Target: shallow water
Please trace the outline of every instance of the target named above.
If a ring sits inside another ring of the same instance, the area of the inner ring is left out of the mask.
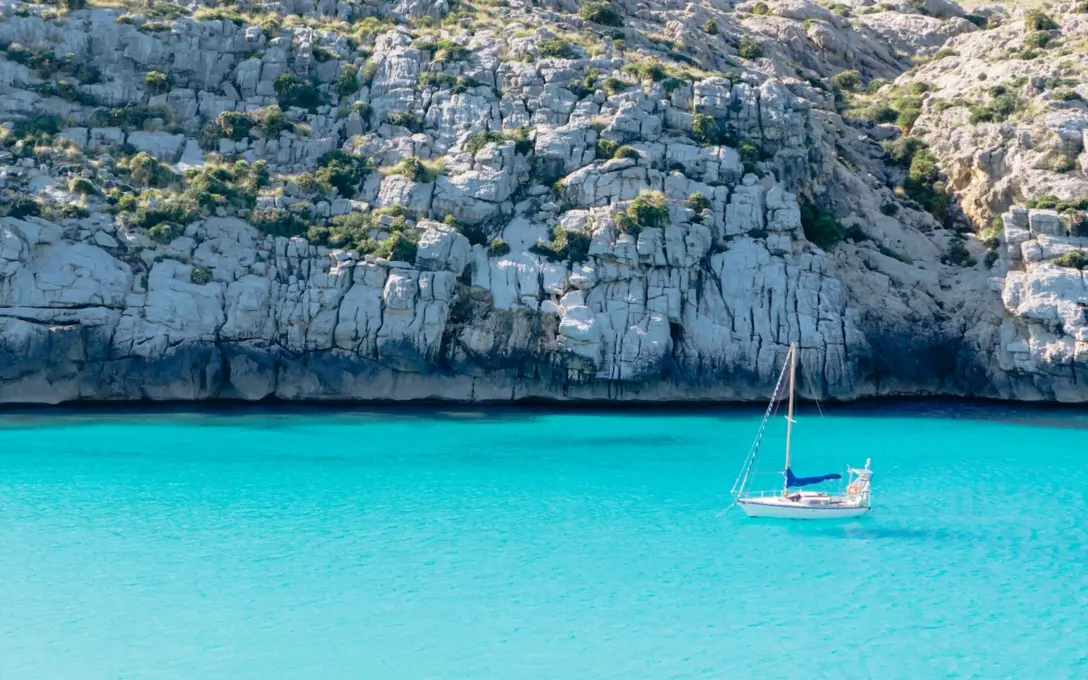
[[[873,678],[1088,678],[1088,521],[1087,418],[1077,411],[918,404],[837,408],[824,417],[805,411],[797,429],[797,474],[820,474],[873,458],[875,512],[859,522],[805,524],[748,520],[735,508],[720,515],[761,416],[758,409],[566,413],[528,410],[274,411],[10,414],[0,422],[0,679],[59,678],[512,678],[522,679],[808,677]],[[782,436],[776,429],[765,441],[759,469],[780,467]]]

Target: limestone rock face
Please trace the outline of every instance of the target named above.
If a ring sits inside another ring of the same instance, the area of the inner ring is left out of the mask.
[[[441,0],[353,3],[321,0],[231,9],[185,3],[169,18],[97,8],[64,13],[35,4],[0,7],[0,293],[0,403],[117,399],[452,400],[749,400],[769,397],[790,343],[800,346],[801,394],[823,398],[942,394],[1029,400],[1088,401],[1083,375],[1088,363],[1087,91],[1078,77],[1088,14],[1052,12],[1058,28],[1027,30],[1020,12],[971,15],[949,1],[825,7],[807,0],[696,6],[614,0],[610,27],[576,16],[581,5],[560,1],[492,3],[485,14]],[[1037,51],[1033,58],[1007,58],[1006,49]]]

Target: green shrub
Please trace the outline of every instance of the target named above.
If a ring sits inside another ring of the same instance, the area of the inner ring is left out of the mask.
[[[491,240],[488,249],[488,255],[491,257],[501,257],[509,253],[511,249],[509,245],[501,238],[496,238]]]
[[[353,198],[358,187],[370,172],[370,166],[367,161],[359,157],[350,155],[339,150],[335,150],[322,155],[318,162],[318,168],[314,175],[317,181],[337,189],[340,195],[346,198]]]
[[[757,173],[757,163],[760,159],[760,151],[753,142],[745,140],[739,144],[737,148],[743,167],[744,174],[753,174]]]
[[[926,149],[922,149],[914,153],[909,166],[907,178],[903,182],[902,189],[907,196],[918,203],[926,210],[939,218],[944,216],[947,208],[947,198],[944,194],[944,184],[940,180],[940,173],[933,155]]]
[[[612,77],[607,77],[603,83],[603,87],[608,95],[614,95],[627,89],[628,84],[618,78]]]
[[[1005,92],[994,97],[992,102],[988,104],[976,104],[970,108],[970,122],[974,124],[986,122],[1000,123],[1005,121],[1021,108],[1022,104],[1019,97],[1014,93]]]
[[[359,90],[359,84],[356,69],[350,65],[346,64],[341,66],[339,78],[336,87],[337,93],[341,96],[348,96]]]
[[[69,192],[85,196],[89,195],[93,195],[98,193],[97,189],[91,181],[82,177],[71,178],[68,184],[68,188]]]
[[[1032,9],[1025,14],[1024,23],[1025,29],[1031,31],[1044,31],[1055,30],[1059,28],[1058,24],[1040,9]]]
[[[538,52],[541,57],[571,59],[575,57],[574,52],[570,43],[562,38],[547,38],[540,41],[538,45]]]
[[[670,76],[661,82],[667,94],[671,95],[676,90],[687,85],[689,81],[679,78]]]
[[[315,244],[355,250],[364,255],[369,254],[384,258],[410,262],[414,262],[418,235],[405,233],[408,217],[415,217],[411,212],[398,205],[374,210],[367,214],[355,212],[331,217],[329,226],[313,225],[306,231],[306,238]],[[395,217],[392,223],[382,227],[390,232],[390,237],[379,241],[369,236],[377,227],[379,218],[386,215]]]
[[[515,129],[502,132],[505,139],[514,141],[515,145],[515,154],[528,155],[534,150],[534,142],[528,137],[529,131],[526,127],[522,127]]]
[[[975,14],[968,14],[965,18],[969,21],[974,24],[978,27],[984,29],[988,28],[989,21],[987,17],[981,15]]]
[[[418,249],[418,240],[403,233],[395,233],[388,238],[380,242],[374,252],[375,255],[394,261],[414,263]]]
[[[469,135],[464,144],[463,149],[468,154],[473,156],[489,144],[494,143],[500,144],[506,139],[501,134],[491,131],[478,131]]]
[[[569,260],[574,263],[585,262],[588,258],[588,253],[591,243],[591,235],[583,231],[569,231],[557,226],[552,228],[550,233],[551,241],[547,243],[540,241],[530,247],[529,252],[542,256],[550,261],[557,262]]]
[[[619,147],[619,144],[613,140],[602,138],[598,138],[596,145],[596,158],[601,159],[608,159],[612,158]]]
[[[250,131],[255,125],[254,121],[247,113],[235,111],[224,111],[217,118],[217,122],[225,137],[234,141],[239,141],[247,139]]]
[[[757,59],[763,56],[763,51],[761,46],[756,39],[748,35],[744,35],[740,39],[738,46],[738,55],[742,58],[748,60]]]
[[[40,216],[42,213],[42,208],[39,202],[33,198],[25,197],[17,197],[6,206],[0,203],[0,212],[6,212],[6,216],[16,219],[24,219],[27,217]]]
[[[628,205],[627,214],[641,227],[652,227],[663,228],[668,226],[668,207],[664,194],[657,191],[643,191]]]
[[[128,104],[122,107],[96,110],[92,115],[91,120],[92,125],[96,127],[107,127],[140,128],[158,114],[146,106],[138,104]]]
[[[293,131],[295,127],[278,106],[273,105],[266,108],[255,117],[255,121],[266,138],[276,138],[284,131]]]
[[[318,88],[315,80],[305,80],[291,73],[283,73],[274,81],[274,89],[277,94],[281,107],[286,108],[297,107],[314,113],[319,106],[327,104],[327,98]]]
[[[145,89],[150,93],[155,95],[165,93],[169,88],[168,80],[166,75],[157,71],[150,71],[145,75],[144,82]]]
[[[457,77],[451,74],[429,71],[421,73],[418,81],[420,88],[428,88],[433,87],[437,89],[446,89],[453,88],[457,82]]]
[[[233,23],[239,26],[245,25],[246,21],[244,16],[236,10],[224,7],[203,7],[196,10],[193,15],[193,19],[197,21],[209,21],[216,20]]]
[[[641,156],[637,150],[629,146],[619,146],[613,154],[613,158],[620,159],[626,158],[638,160]]]
[[[579,16],[584,20],[603,25],[615,27],[623,27],[623,22],[622,17],[609,4],[602,2],[588,2],[583,5],[579,11]]]
[[[249,222],[262,233],[269,235],[289,238],[306,234],[309,228],[312,217],[309,213],[302,213],[280,208],[272,208],[263,210],[255,211],[249,216]]]
[[[718,35],[720,32],[718,25],[712,20],[708,20],[701,26],[701,30],[702,30],[709,35]]]
[[[712,208],[712,202],[705,196],[702,193],[697,192],[690,194],[686,202],[687,207],[697,213],[699,213]]]
[[[452,90],[454,94],[458,94],[463,93],[472,88],[479,87],[483,84],[471,77],[459,76],[455,80]]]
[[[434,167],[430,167],[418,158],[410,156],[402,158],[394,165],[382,171],[387,174],[394,175],[401,175],[406,177],[417,183],[426,183],[433,182],[438,174]]]
[[[900,112],[889,106],[877,104],[866,110],[869,119],[878,124],[891,123],[897,122],[900,117]]]
[[[364,64],[361,73],[363,85],[370,85],[378,70],[379,66],[377,62],[368,59]]]
[[[943,263],[955,265],[971,267],[977,264],[977,260],[971,256],[967,249],[965,241],[962,236],[957,235],[950,239],[947,253],[941,259]]]
[[[57,57],[53,49],[40,49],[29,47],[14,41],[3,48],[9,60],[23,65],[38,72],[39,76],[45,78],[51,77],[59,72],[66,71],[72,68],[74,61],[71,57]]]
[[[369,120],[371,114],[372,108],[369,103],[357,101],[352,103],[350,111],[360,116],[361,119],[365,122]]]
[[[906,108],[898,112],[895,121],[896,125],[905,131],[908,131],[913,125],[921,114],[921,108]]]
[[[881,204],[880,209],[881,213],[887,216],[893,217],[898,214],[899,210],[899,204],[892,202]]]
[[[55,214],[62,218],[77,219],[83,219],[90,216],[90,211],[81,205],[76,203],[65,203],[60,206],[59,209],[55,209]]]
[[[325,63],[331,61],[339,60],[340,55],[326,47],[319,45],[314,45],[311,49],[312,56],[317,63]]]
[[[200,145],[206,150],[216,150],[219,139],[226,138],[236,141],[246,140],[255,127],[267,138],[277,138],[281,132],[294,130],[294,126],[278,106],[272,105],[260,111],[241,112],[235,111],[227,111],[222,113],[215,119],[206,123],[201,132]]]
[[[205,269],[198,267],[194,267],[191,272],[190,277],[190,281],[195,284],[202,285],[209,283],[212,279],[211,273]]]
[[[157,242],[162,243],[169,243],[177,237],[181,235],[182,230],[172,224],[166,223],[161,223],[153,226],[148,229],[148,236]]]
[[[845,228],[844,235],[845,240],[857,243],[870,240],[870,238],[861,226],[855,224]]]
[[[1032,48],[1042,49],[1046,47],[1051,40],[1051,35],[1044,31],[1038,31],[1028,35],[1025,39],[1025,44]]]
[[[385,118],[385,122],[393,126],[402,127],[407,128],[410,132],[415,133],[421,132],[423,128],[423,120],[414,114],[404,111],[394,111],[387,114]]]
[[[186,188],[181,201],[186,204],[194,203],[201,209],[210,210],[223,206],[251,209],[255,206],[258,190],[268,182],[269,174],[263,161],[250,164],[245,161],[238,161],[230,165],[208,165],[197,171],[189,171],[185,173]]]
[[[1064,89],[1060,90],[1056,90],[1052,95],[1053,99],[1057,101],[1072,101],[1085,102],[1085,99],[1077,92],[1071,89]]]
[[[1062,213],[1069,213],[1079,211],[1088,210],[1088,199],[1084,199],[1068,201],[1064,201],[1053,195],[1047,194],[1035,199],[1030,199],[1025,202],[1025,207],[1043,209],[1053,209]]]
[[[928,148],[926,143],[920,138],[909,136],[904,136],[891,142],[885,142],[882,146],[890,161],[902,166],[909,167],[916,153]]]
[[[150,34],[164,32],[168,32],[172,30],[173,26],[172,22],[160,21],[147,21],[137,28],[141,32]]]
[[[832,77],[831,82],[834,87],[846,91],[853,91],[859,88],[861,81],[861,74],[856,70],[845,70]]]
[[[705,145],[716,145],[720,143],[721,137],[719,127],[716,120],[707,114],[695,113],[692,119],[692,135],[695,140]]]
[[[639,64],[635,67],[634,71],[641,81],[645,81],[658,82],[664,80],[668,75],[661,63],[656,61],[650,61]]]
[[[87,0],[62,0],[61,4],[66,9],[70,11],[75,11],[85,9],[87,6]]]
[[[467,48],[459,43],[449,40],[439,40],[433,46],[435,53],[434,60],[441,61],[461,61],[469,58],[471,53]]]
[[[988,269],[992,268],[999,258],[998,252],[987,252],[984,258],[984,266]]]
[[[843,240],[846,235],[846,231],[837,220],[833,213],[825,212],[818,206],[812,203],[803,203],[800,208],[803,231],[805,236],[808,240],[824,250],[828,250]]]
[[[586,98],[594,93],[593,87],[585,84],[589,80],[587,79],[583,81],[574,80],[567,85],[567,89],[580,100]]]
[[[1050,261],[1057,266],[1079,269],[1088,269],[1088,254],[1083,251],[1078,250],[1066,252]]]
[[[45,142],[51,137],[59,133],[63,123],[59,116],[51,114],[39,114],[16,120],[13,125],[11,134],[17,140],[31,140]]]
[[[763,2],[762,0],[754,5],[752,9],[752,14],[757,16],[761,16],[769,14],[769,7],[766,2]]]
[[[366,246],[372,226],[366,215],[355,212],[345,214],[335,216],[330,219],[330,226],[313,225],[306,230],[305,235],[308,240],[317,245],[325,245],[336,248],[354,249],[370,252],[377,241]]]
[[[637,197],[628,204],[626,211],[614,216],[615,223],[621,232],[631,234],[635,236],[644,228],[663,228],[669,225],[668,205],[663,193],[655,191],[642,191]]]
[[[151,155],[145,152],[140,152],[127,161],[127,170],[132,181],[137,184],[146,187],[164,188],[176,182],[179,178],[170,168]]]

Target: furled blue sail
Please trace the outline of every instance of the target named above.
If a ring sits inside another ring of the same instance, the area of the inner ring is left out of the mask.
[[[818,483],[829,480],[841,479],[841,474],[836,473],[812,477],[796,477],[793,473],[791,468],[787,468],[785,472],[786,474],[786,487],[801,487]]]

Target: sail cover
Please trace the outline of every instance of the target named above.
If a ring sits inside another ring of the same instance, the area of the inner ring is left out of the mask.
[[[785,472],[786,474],[786,487],[801,487],[829,480],[841,479],[841,474],[835,473],[812,477],[796,477],[793,473],[791,468],[787,468]]]

